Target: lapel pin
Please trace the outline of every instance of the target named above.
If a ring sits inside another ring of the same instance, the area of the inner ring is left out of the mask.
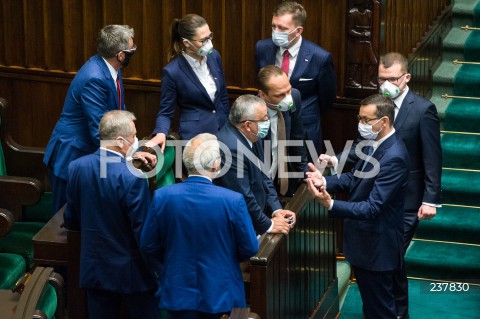
[[[308,59],[305,59],[305,62],[308,62]]]

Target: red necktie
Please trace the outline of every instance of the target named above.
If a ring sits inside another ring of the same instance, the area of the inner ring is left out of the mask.
[[[281,69],[287,74],[288,77],[289,73],[289,66],[290,62],[289,57],[290,59],[290,55],[288,51],[289,50],[285,50],[283,54],[283,57]]]
[[[120,83],[119,76],[118,74],[116,79],[117,89],[117,93],[119,105],[118,104],[118,109],[120,110],[124,109],[122,108],[121,93],[121,88]]]

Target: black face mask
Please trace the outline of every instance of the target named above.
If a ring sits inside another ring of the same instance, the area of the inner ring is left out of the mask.
[[[125,55],[125,57],[123,61],[118,60],[121,64],[123,68],[124,67],[128,66],[129,63],[131,58],[134,54],[136,51],[137,47],[135,45],[132,49],[126,50],[122,50],[122,51]],[[117,61],[118,59],[118,54],[117,56]]]

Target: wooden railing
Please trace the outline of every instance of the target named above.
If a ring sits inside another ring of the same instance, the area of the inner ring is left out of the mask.
[[[326,318],[334,318],[338,313],[338,290],[336,274],[335,247],[335,241],[333,220],[328,217],[328,211],[313,200],[305,184],[302,184],[285,208],[297,212],[297,222],[294,229],[286,236],[279,234],[266,234],[261,240],[259,252],[250,261],[250,305],[251,311],[256,313],[263,319],[273,318],[278,319],[286,318],[290,319],[311,317]]]

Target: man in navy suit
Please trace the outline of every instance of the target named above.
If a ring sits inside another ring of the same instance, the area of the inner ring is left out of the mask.
[[[395,107],[395,116],[394,127],[406,146],[410,159],[410,170],[405,203],[404,224],[404,248],[406,252],[415,233],[419,220],[430,219],[436,215],[436,209],[441,205],[441,176],[442,154],[440,139],[440,130],[437,112],[435,105],[419,96],[409,89],[408,84],[412,77],[408,72],[408,60],[399,53],[392,52],[381,57],[378,72],[378,80],[381,92],[393,100]],[[408,286],[407,277],[405,270],[396,283],[398,286],[397,305],[403,304],[403,308],[398,306],[399,316],[406,316],[408,312]],[[322,154],[319,159],[328,162],[330,166],[338,166],[338,158]],[[349,156],[349,162],[358,162],[358,157],[353,153],[353,146]]]
[[[65,194],[68,166],[70,162],[82,156],[93,153],[100,145],[98,130],[100,120],[106,112],[112,110],[125,110],[123,85],[120,69],[128,65],[131,57],[136,52],[136,47],[133,42],[134,30],[127,25],[109,25],[100,30],[97,40],[97,48],[98,54],[92,57],[83,65],[74,78],[67,93],[61,115],[54,129],[45,151],[44,162],[47,166],[53,195],[52,214],[56,213],[66,202]],[[144,153],[154,165],[157,160],[152,155]]]
[[[273,180],[277,190],[282,195],[292,195],[296,190],[299,184],[305,177],[304,173],[308,171],[307,160],[307,154],[303,139],[304,135],[301,115],[302,111],[301,97],[299,91],[292,88],[285,72],[275,65],[269,65],[262,68],[258,73],[257,77],[259,88],[259,96],[265,101],[271,124],[270,130],[264,141],[270,141],[272,161],[269,177]],[[288,162],[287,156],[293,160]]]
[[[312,170],[307,181],[312,194],[323,206],[328,208],[330,216],[344,218],[344,253],[353,268],[363,302],[363,309],[366,318],[397,318],[397,308],[394,287],[395,275],[403,268],[404,260],[403,216],[409,169],[409,159],[407,149],[393,128],[394,108],[392,101],[379,93],[363,100],[359,110],[359,133],[370,143],[360,142],[356,150],[361,159],[351,172],[323,178],[313,165],[309,164]],[[334,193],[341,192],[349,192],[349,201],[333,200],[328,192]],[[369,151],[359,149],[366,144]]]
[[[231,109],[228,121],[225,125],[217,134],[218,139],[222,144],[222,170],[215,181],[219,185],[243,194],[255,230],[257,234],[270,233],[282,233],[287,234],[295,222],[295,213],[288,210],[283,210],[276,191],[272,181],[267,175],[270,169],[269,162],[265,160],[265,154],[261,139],[267,135],[270,125],[265,103],[261,98],[251,95],[242,95],[236,99]]]
[[[120,318],[121,305],[125,305],[131,318],[160,318],[155,297],[155,283],[140,252],[138,244],[150,204],[150,194],[146,179],[135,176],[133,166],[129,167],[125,159],[136,140],[135,116],[127,111],[108,111],[102,118],[99,125],[99,134],[102,141],[102,147],[94,153],[72,161],[69,166],[67,188],[67,204],[64,215],[65,225],[68,229],[81,231],[80,287],[86,289],[89,315],[91,319]]]
[[[184,182],[159,189],[155,192],[150,210],[141,237],[141,249],[150,255],[154,255],[157,261],[163,264],[157,295],[160,299],[159,307],[168,310],[170,318],[181,319],[220,318],[224,314],[229,314],[233,307],[246,307],[244,285],[239,263],[253,256],[260,247],[242,195],[211,183],[220,167],[220,153],[219,144],[214,134],[204,133],[196,136],[188,142],[183,153],[183,161],[190,175]]]
[[[264,66],[272,64],[282,68],[288,75],[292,86],[300,91],[302,100],[302,116],[305,134],[308,140],[312,140],[318,155],[322,152],[323,142],[321,127],[321,114],[330,108],[336,97],[336,77],[332,62],[331,54],[316,44],[302,37],[303,28],[306,18],[306,13],[303,6],[293,1],[283,1],[278,4],[273,11],[272,24],[272,38],[262,40],[256,43],[255,58],[257,72]]]

